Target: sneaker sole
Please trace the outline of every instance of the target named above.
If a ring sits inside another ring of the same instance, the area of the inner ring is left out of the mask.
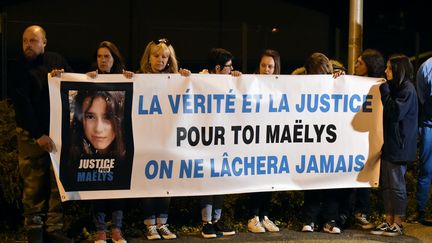
[[[396,236],[403,235],[398,232],[385,232],[381,235],[393,237]]]
[[[162,235],[162,238],[166,240],[176,239],[178,237],[174,236],[166,236]]]
[[[202,232],[201,234],[204,238],[208,239],[213,238],[217,238],[217,235],[215,234],[206,234]]]
[[[235,235],[235,234],[234,230],[233,232],[221,232],[223,236],[230,236]]]
[[[145,237],[149,240],[160,240],[161,239],[160,235],[159,237],[155,236],[154,237],[150,236],[151,237],[147,236]]]
[[[265,231],[255,231],[248,229],[249,232],[254,233],[264,233],[267,231],[263,230]]]
[[[274,229],[270,228],[264,227],[266,231],[271,232],[278,232],[281,230],[278,228],[276,229],[275,227]]]
[[[384,233],[384,231],[371,231],[370,233],[374,235],[383,235]]]
[[[362,225],[358,224],[358,227],[362,229],[367,230],[373,229],[377,226],[373,225]]]
[[[332,234],[340,234],[341,232],[342,231],[337,232],[334,232],[327,229],[324,229],[324,232]]]

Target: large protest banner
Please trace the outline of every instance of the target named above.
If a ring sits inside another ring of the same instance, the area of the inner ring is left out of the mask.
[[[84,74],[66,73],[60,77],[49,78],[51,113],[50,135],[56,144],[57,152],[51,155],[62,200],[110,198],[184,196],[239,193],[263,191],[300,190],[326,188],[377,187],[379,179],[379,159],[382,142],[382,107],[379,90],[380,79],[345,75],[335,79],[329,75],[243,75],[239,77],[224,75],[203,75],[193,74],[189,77],[183,77],[177,74],[136,74],[131,80],[119,75],[100,75],[94,80]]]

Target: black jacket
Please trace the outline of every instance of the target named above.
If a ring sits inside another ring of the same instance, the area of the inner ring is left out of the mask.
[[[56,53],[46,52],[33,59],[35,60],[28,61],[23,58],[20,63],[19,71],[15,76],[15,92],[13,96],[13,100],[16,113],[16,117],[17,125],[30,133],[30,136],[35,139],[39,138],[43,135],[49,135],[50,106],[49,101],[48,78],[48,73],[55,69],[59,69],[63,68],[66,72],[72,72],[71,68],[63,57]]]

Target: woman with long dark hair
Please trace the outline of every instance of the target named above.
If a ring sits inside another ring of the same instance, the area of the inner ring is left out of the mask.
[[[380,177],[385,214],[386,214],[385,222],[376,227],[371,233],[377,235],[395,236],[404,234],[402,221],[406,214],[407,198],[405,175],[407,168],[407,163],[415,160],[417,149],[418,115],[418,100],[415,88],[412,82],[414,74],[412,64],[407,56],[400,54],[394,54],[388,59],[385,72],[388,81],[384,83],[380,86],[381,97],[384,108],[383,113],[384,143],[382,149],[381,160]]]

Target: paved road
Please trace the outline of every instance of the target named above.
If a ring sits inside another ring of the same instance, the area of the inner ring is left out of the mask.
[[[270,242],[274,243],[297,242],[314,242],[323,243],[327,242],[332,243],[352,243],[375,242],[393,242],[398,243],[405,242],[409,243],[426,242],[432,242],[432,227],[429,227],[418,224],[405,224],[406,235],[394,237],[378,236],[372,235],[367,231],[352,229],[344,230],[342,234],[338,235],[334,235],[322,232],[306,233],[285,229],[283,229],[277,233],[254,234],[250,233],[242,232],[230,237],[223,237],[215,239],[203,239],[199,233],[187,234],[180,234],[178,239],[172,241],[172,243],[181,243],[185,242],[189,243],[206,242],[233,242],[237,243],[252,242]],[[143,238],[136,238],[132,239],[128,239],[130,243],[134,243],[151,242]]]

